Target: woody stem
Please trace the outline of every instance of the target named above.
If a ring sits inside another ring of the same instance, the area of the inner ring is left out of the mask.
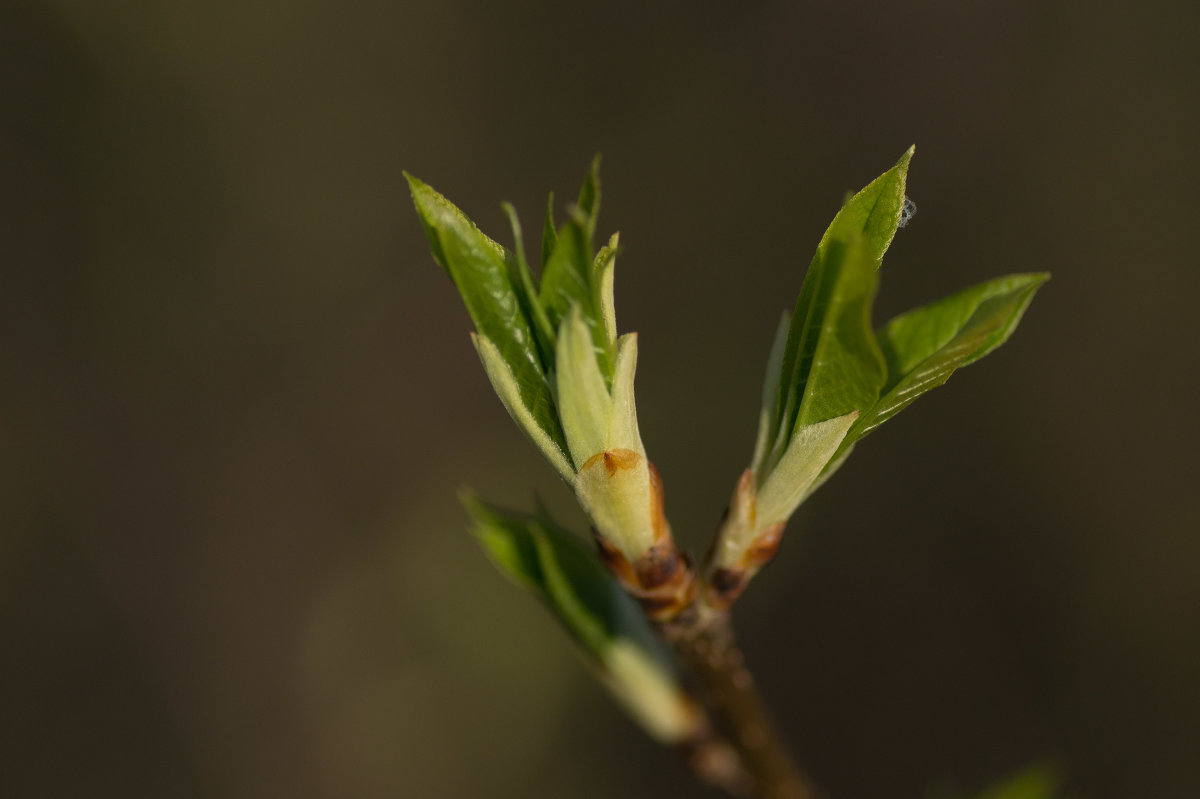
[[[713,721],[737,752],[752,785],[751,795],[760,799],[816,799],[819,794],[814,786],[795,764],[770,718],[736,642],[728,613],[711,610],[701,600],[675,619],[659,626],[694,682],[698,697],[706,706]]]

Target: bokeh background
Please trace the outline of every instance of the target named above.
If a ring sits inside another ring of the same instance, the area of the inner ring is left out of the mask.
[[[1008,346],[918,403],[872,437],[794,520],[782,553],[738,610],[746,650],[790,742],[832,797],[922,797],[939,786],[974,789],[1036,760],[1060,766],[1079,798],[1200,796],[1200,513],[1195,484],[1200,103],[1200,17],[1195,2],[803,3],[298,0],[169,3],[5,0],[0,11],[0,795],[15,797],[285,797],[308,799],[711,796],[610,706],[542,610],[495,574],[470,539],[454,493],[463,483],[510,505],[531,507],[535,491],[569,523],[583,527],[569,497],[492,396],[466,336],[469,323],[449,282],[430,260],[400,170],[426,178],[507,243],[499,200],[513,200],[534,230],[549,189],[571,198],[594,151],[605,153],[603,230],[623,232],[617,286],[619,326],[641,332],[639,400],[644,438],[666,480],[669,517],[689,548],[703,547],[752,448],[761,372],[779,312],[792,303],[814,244],[841,200],[917,143],[909,190],[920,210],[886,261],[879,318],[996,274],[1042,269],[1055,273]]]

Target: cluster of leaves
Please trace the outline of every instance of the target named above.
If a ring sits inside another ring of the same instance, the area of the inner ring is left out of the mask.
[[[535,276],[526,258],[519,219],[511,204],[502,205],[511,226],[515,246],[511,251],[486,236],[452,203],[421,180],[406,174],[434,258],[455,283],[476,329],[473,340],[493,386],[511,415],[565,481],[572,485],[599,529],[608,528],[619,540],[634,539],[637,549],[646,546],[647,531],[619,528],[647,528],[644,514],[621,513],[621,502],[604,501],[616,482],[580,468],[593,453],[620,446],[644,460],[632,390],[637,340],[632,334],[618,339],[612,295],[618,236],[592,254],[600,197],[597,158],[593,162],[566,220],[556,227],[551,194],[541,236],[539,273]],[[474,522],[474,534],[502,573],[540,599],[568,632],[594,672],[632,716],[656,739],[675,742],[689,737],[699,715],[679,684],[674,666],[640,610],[600,561],[544,514],[529,515],[503,510],[465,494],[462,499]],[[649,510],[649,474],[643,462],[630,485],[619,485],[640,509]]]
[[[987,355],[1011,336],[1038,287],[1049,277],[1043,273],[1017,274],[991,280],[898,316],[877,329],[873,325],[873,308],[883,258],[906,215],[906,179],[912,148],[890,169],[846,201],[822,237],[808,269],[792,314],[783,314],[769,357],[755,446],[749,471],[739,482],[719,536],[712,567],[736,576],[736,585],[743,585],[760,565],[753,557],[763,541],[778,538],[779,527],[844,461],[859,440],[929,390],[943,384],[954,371]]]
[[[718,566],[736,565],[772,524],[778,530],[798,505],[844,461],[857,442],[923,393],[945,382],[954,371],[985,356],[1009,338],[1047,274],[1018,274],[990,280],[894,318],[877,329],[871,318],[881,262],[902,221],[911,148],[897,164],[846,201],[818,244],[792,313],[783,316],[769,358],[754,455],[715,550]],[[592,252],[601,194],[595,160],[564,224],[554,223],[552,195],[542,230],[538,275],[528,265],[516,210],[505,204],[515,243],[511,252],[482,233],[460,210],[426,184],[408,175],[414,201],[436,260],[453,280],[475,325],[474,341],[491,381],[508,411],[577,495],[601,536],[613,539],[632,560],[653,541],[648,529],[649,478],[633,401],[636,337],[616,335],[612,282],[619,238]],[[543,515],[515,514],[466,498],[478,539],[503,573],[541,598],[572,636],[599,675],[640,722],[659,740],[682,741],[697,716],[644,617],[599,560]],[[624,449],[640,466],[623,479],[588,472],[595,453]],[[1010,795],[1038,799],[1036,791]]]
[[[514,208],[506,203],[502,206],[510,222],[515,245],[511,251],[489,238],[447,199],[419,179],[405,173],[434,258],[453,280],[476,327],[475,343],[494,386],[510,413],[564,479],[571,483],[575,472],[560,407],[556,380],[560,333],[574,310],[587,330],[595,363],[607,389],[612,390],[617,346],[612,290],[618,241],[615,235],[593,256],[593,245],[600,200],[597,157],[564,224],[555,227],[553,194],[549,198],[540,247],[540,280],[533,274],[524,252],[520,222]]]
[[[871,316],[882,260],[900,224],[904,207],[907,170],[913,152],[911,148],[898,163],[847,201],[824,234],[809,267],[793,312],[781,321],[765,379],[758,437],[752,462],[760,493],[758,514],[765,523],[785,520],[823,477],[828,477],[842,462],[856,442],[929,390],[944,383],[956,369],[978,360],[1002,344],[1014,330],[1038,287],[1049,277],[1044,273],[1018,274],[987,281],[929,305],[905,313],[874,330]]]

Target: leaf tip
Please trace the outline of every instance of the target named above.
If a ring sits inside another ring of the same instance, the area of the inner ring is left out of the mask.
[[[513,204],[507,201],[501,201],[500,206],[502,212],[508,220],[514,239],[514,244],[519,252],[522,259],[524,257],[522,251],[522,229],[517,211]]]
[[[402,173],[408,184],[411,192],[414,196],[414,198],[419,191],[429,190],[429,186],[423,181],[413,175],[406,170],[402,170]]]
[[[577,204],[589,222],[589,230],[594,228],[599,209],[601,191],[599,173],[601,158],[600,153],[596,153],[590,164],[578,197]]]
[[[1029,299],[1045,284],[1051,279],[1051,273],[1047,272],[1036,272],[1034,273],[1026,273],[1015,277],[1020,277],[1024,281],[1021,289]]]

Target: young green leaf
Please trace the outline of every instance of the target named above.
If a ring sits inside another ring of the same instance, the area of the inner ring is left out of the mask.
[[[783,456],[762,483],[757,493],[756,522],[759,530],[788,519],[807,495],[824,467],[830,462],[857,416],[856,410],[821,422],[799,426]]]
[[[899,225],[908,166],[914,150],[910,147],[896,165],[848,200],[822,237],[800,290],[780,364],[778,390],[762,460],[755,462],[756,471],[764,472],[781,456],[796,426],[826,419],[865,407],[852,407],[869,397],[873,383],[882,383],[880,358],[869,327],[864,334],[858,328],[859,313],[866,313],[868,321],[875,288],[873,272],[879,265]],[[842,375],[829,374],[817,382],[824,387],[809,387],[814,365],[822,371],[830,367],[833,350],[841,350],[852,360],[845,366],[834,366]],[[849,335],[847,341],[827,343],[829,354],[816,352],[827,336]],[[836,317],[832,325],[826,324],[829,316]]]
[[[573,484],[579,502],[591,521],[598,535],[621,552],[630,563],[634,563],[656,543],[657,535],[653,486],[648,459],[632,450],[614,449],[599,453],[581,466]]]
[[[903,209],[908,168],[915,149],[915,145],[905,152],[894,166],[855,195],[843,206],[825,233],[819,249],[835,238],[861,234],[866,241],[866,246],[878,266],[891,243],[899,225]]]
[[[825,252],[827,281],[832,287],[812,355],[794,428],[798,430],[806,426],[864,409],[875,402],[885,379],[885,364],[872,328],[871,312],[878,283],[877,266],[862,237],[853,237],[844,243],[839,240],[831,241]]]
[[[510,374],[521,405],[547,438],[566,447],[558,424],[551,391],[530,325],[510,272],[509,259],[504,248],[483,234],[461,211],[435,190],[416,178],[406,174],[416,208],[429,242],[434,259],[451,276],[477,330],[494,348]]]
[[[596,359],[606,384],[610,386],[615,356],[615,342],[607,330],[601,273],[593,266],[592,242],[599,206],[598,161],[594,161],[580,193],[579,205],[571,209],[570,218],[560,227],[543,270],[539,298],[553,326],[559,326],[574,305],[578,305],[592,337]]]
[[[805,313],[807,318],[800,330],[801,342],[795,351],[798,358],[791,373],[793,382],[788,402],[797,406],[794,417],[777,430],[775,445],[767,460],[755,467],[762,481],[783,456],[794,434],[802,428],[867,408],[874,404],[886,377],[886,368],[872,329],[870,316],[878,280],[877,263],[863,235],[852,235],[849,239],[833,238],[824,242],[810,271],[816,281],[806,279],[802,298],[806,311],[799,306],[796,313]],[[798,329],[793,316],[792,333]]]
[[[539,299],[536,281],[525,257],[521,225],[516,210],[510,203],[503,202],[502,209],[509,219],[514,241],[515,252],[506,253],[510,276],[526,319],[531,320],[544,372],[549,372],[554,362],[555,342],[555,331]]]
[[[542,272],[540,291],[540,299],[554,325],[559,324],[573,305],[578,304],[587,309],[593,308],[591,291],[589,243],[582,225],[576,219],[570,219],[560,228],[554,248]]]
[[[617,342],[617,355],[614,373],[612,396],[612,414],[610,419],[606,449],[628,449],[644,457],[646,453],[641,437],[637,418],[634,385],[638,353],[638,341],[636,333],[629,333],[620,337]]]
[[[1000,346],[1012,334],[1037,290],[1050,277],[1044,273],[1012,275],[988,281],[926,306],[908,312],[890,321],[878,334],[888,367],[888,375],[881,399],[859,418],[842,444],[847,447],[889,419],[926,391],[943,384],[956,369],[976,361]]]
[[[608,448],[608,438],[613,409],[612,398],[595,358],[590,333],[579,306],[574,305],[559,328],[556,356],[556,376],[558,405],[562,423],[571,456],[576,468],[581,468],[585,461]]]
[[[593,266],[594,280],[598,287],[601,315],[608,341],[614,346],[617,338],[614,298],[614,277],[616,256],[619,250],[619,234],[614,233],[607,244],[597,253]]]
[[[954,370],[981,357],[1000,345],[1011,333],[1045,275],[1018,275],[994,280],[895,319],[878,332],[872,329],[871,314],[881,261],[902,219],[911,149],[892,168],[848,200],[824,234],[804,280],[794,312],[782,320],[769,357],[751,471],[755,481],[753,492],[740,484],[733,504],[745,506],[740,518],[733,513],[720,532],[721,556],[726,567],[777,524],[783,521],[846,460],[856,441],[924,392],[944,382]]]
[[[657,541],[650,470],[637,423],[634,387],[637,353],[637,337],[631,333],[619,338],[617,362],[611,392],[606,388],[593,354],[590,336],[577,305],[573,307],[558,334],[557,371],[558,398],[562,421],[576,473],[571,482],[580,503],[600,536],[621,551],[632,563]]]
[[[460,498],[473,520],[472,531],[499,570],[521,587],[538,596],[585,653],[586,659],[609,689],[652,736],[664,742],[678,742],[693,733],[699,718],[691,701],[681,689],[669,658],[639,609],[594,554],[586,550],[576,538],[555,525],[549,518],[505,511],[486,504],[468,492]]]
[[[557,230],[554,218],[554,193],[550,192],[548,197],[546,214],[543,225],[541,244],[540,263],[539,261],[540,274],[544,274],[547,263],[557,244]]]
[[[601,156],[597,153],[593,158],[578,197],[577,206],[584,216],[589,237],[594,236],[599,212],[601,195],[600,191],[599,172]]]

